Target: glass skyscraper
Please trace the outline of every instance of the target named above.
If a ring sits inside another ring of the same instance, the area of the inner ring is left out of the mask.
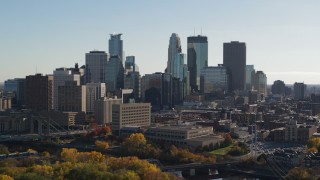
[[[201,71],[203,68],[208,66],[208,44],[207,37],[198,35],[199,36],[194,36],[188,37],[187,42],[188,40],[187,52],[187,56],[188,60],[187,65],[188,63],[188,69],[190,73],[190,82],[191,90],[197,92],[199,91],[200,85],[200,75]]]
[[[106,63],[105,72],[105,80],[107,92],[114,92],[123,88],[124,86],[124,70],[122,62],[119,56],[111,56],[111,57],[107,64]]]
[[[121,39],[121,35],[123,34],[110,34],[109,45],[109,52],[110,56],[119,56],[120,60],[121,58],[122,64],[124,64],[124,58],[123,45],[123,41]]]

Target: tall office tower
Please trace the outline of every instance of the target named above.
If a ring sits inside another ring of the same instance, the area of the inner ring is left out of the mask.
[[[177,33],[172,33],[172,34],[169,41],[168,53],[167,70],[166,72],[169,73],[173,74],[174,72],[173,68],[174,64],[174,62],[177,56],[176,56],[177,54],[182,52],[181,47],[181,43],[180,38]]]
[[[125,67],[125,73],[132,72],[139,72],[139,68],[135,62],[135,56],[126,56]]]
[[[189,73],[187,65],[185,63],[186,58],[186,54],[181,53],[177,53],[179,54],[176,54],[176,58],[172,61],[174,62],[172,68],[172,76],[173,78],[177,78],[180,82],[180,86],[179,88],[181,91],[180,95],[182,99],[188,95],[190,91],[189,77]]]
[[[12,98],[12,104],[19,107],[20,106],[25,105],[25,78],[17,78],[13,79],[10,79],[5,81],[4,84],[4,89],[6,96]]]
[[[105,69],[104,69],[108,61],[109,57],[109,55],[103,51],[90,51],[90,53],[86,53],[86,57],[85,61],[86,66],[85,71],[85,82],[88,83],[92,82],[97,83],[101,83],[105,82]]]
[[[188,44],[187,49],[187,61],[188,69],[190,73],[190,81],[191,91],[195,91],[198,92],[200,88],[200,73],[203,68],[208,66],[208,44],[207,37],[198,35],[199,36],[192,36],[187,38]]]
[[[184,65],[183,69],[184,67],[183,74],[184,72],[183,77],[183,89],[182,87],[183,94],[183,98],[184,98],[189,95],[191,91],[190,84],[190,73],[188,69],[188,65],[186,64],[184,64]]]
[[[227,70],[228,69],[221,65],[217,65],[219,66],[215,66],[207,67],[203,68],[201,72],[201,77],[200,92],[203,93],[207,94],[214,93],[223,93],[228,92],[229,80],[229,75]]]
[[[95,105],[94,108],[95,108],[94,112],[96,121],[99,125],[104,124],[111,123],[112,121],[112,105],[115,104],[120,104],[122,103],[122,99],[113,98],[115,99],[105,97],[101,99],[95,101]]]
[[[152,111],[157,111],[163,109],[170,109],[173,107],[172,100],[172,78],[171,74],[167,73],[162,73],[158,72],[156,73],[150,74],[146,74],[142,77],[141,82],[141,97],[144,102],[150,102],[152,106]]]
[[[300,83],[296,82],[294,84],[294,100],[303,100],[305,98],[306,92],[306,87],[307,87],[304,83]]]
[[[58,111],[58,103],[59,105],[58,92],[59,86],[64,86],[66,81],[75,81],[78,86],[80,85],[80,79],[81,75],[79,74],[73,74],[73,71],[69,69],[65,68],[57,68],[53,73],[53,106],[54,110]]]
[[[123,40],[121,40],[121,35],[123,34],[110,34],[109,45],[109,52],[110,56],[119,56],[119,57],[121,61],[123,65],[124,63],[124,59],[125,55],[124,57],[123,46]]]
[[[106,63],[105,72],[105,81],[107,89],[107,92],[111,92],[114,93],[118,90],[122,89],[124,86],[124,68],[120,58],[118,57],[120,56],[111,56],[111,57],[107,64]]]
[[[38,74],[34,75],[26,76],[26,105],[27,108],[37,110],[43,110],[47,111],[52,110],[53,106],[52,105],[52,92],[53,80],[53,76],[51,75],[42,76],[42,74]]]
[[[139,100],[141,93],[141,77],[139,71],[139,69],[135,62],[135,56],[128,56],[126,57],[125,66],[124,84],[124,88],[127,89],[133,89],[134,98],[137,102]]]
[[[246,65],[246,90],[251,90],[252,88],[252,77],[254,76],[255,72],[254,65]]]
[[[151,107],[150,103],[129,103],[125,104],[113,104],[112,107],[112,132],[115,134],[120,135],[120,131],[123,127],[130,126],[137,126],[146,127],[151,125]]]
[[[93,113],[95,108],[94,107],[94,103],[95,101],[104,97],[106,97],[106,87],[105,83],[87,83],[86,86],[86,112],[89,113]]]
[[[265,97],[267,94],[267,78],[265,73],[262,72],[264,71],[257,71],[254,75],[252,80],[254,89],[258,91],[259,94],[264,94]]]
[[[242,42],[234,41],[229,42],[231,43],[224,43],[223,50],[223,64],[227,69],[228,67],[231,77],[231,86],[230,90],[232,91],[237,90],[242,91],[245,89],[246,71],[246,44]]]
[[[139,101],[141,94],[141,77],[139,73],[140,72],[129,72],[124,75],[124,88],[127,89],[133,89],[134,99],[137,101]]]
[[[271,88],[271,90],[272,94],[285,95],[286,93],[286,89],[284,81],[278,80],[274,81],[274,82]]]
[[[64,85],[58,87],[58,109],[59,111],[72,112],[86,112],[86,86],[84,85],[79,85],[77,81],[65,81]]]

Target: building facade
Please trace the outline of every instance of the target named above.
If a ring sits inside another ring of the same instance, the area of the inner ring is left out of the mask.
[[[304,83],[300,83],[296,82],[294,84],[294,100],[303,100],[305,98],[306,92],[306,87],[307,87]]]
[[[58,94],[59,94],[58,90],[60,86],[64,86],[67,81],[75,81],[77,86],[80,86],[80,79],[81,75],[79,73],[75,74],[74,75],[73,71],[66,68],[57,68],[53,73],[53,106],[54,110],[58,111],[59,109],[59,103]]]
[[[229,80],[229,75],[227,69],[221,65],[217,65],[219,66],[215,66],[207,67],[203,68],[201,72],[201,77],[200,92],[203,93],[207,94],[209,93],[220,92],[225,93],[223,92],[228,92]]]
[[[181,43],[180,38],[177,33],[172,33],[172,34],[169,41],[168,53],[167,70],[166,72],[171,74],[174,75],[174,71],[173,67],[178,54],[182,52],[181,47]]]
[[[187,51],[187,61],[188,69],[190,73],[190,81],[191,91],[196,92],[198,92],[200,88],[200,73],[203,68],[208,66],[208,44],[207,37],[198,35],[199,36],[194,36],[188,37],[187,42],[188,42]]]
[[[89,113],[94,113],[95,107],[94,109],[95,101],[95,100],[102,99],[100,98],[106,97],[106,87],[105,83],[87,83],[86,86],[86,112]]]
[[[259,94],[263,94],[265,97],[267,94],[267,78],[266,74],[262,71],[257,71],[254,75],[252,81],[253,79],[253,85],[254,89],[258,91]]]
[[[109,52],[110,56],[119,56],[119,57],[121,61],[123,65],[124,63],[124,59],[123,44],[123,40],[121,40],[121,35],[123,34],[110,34],[109,45]]]
[[[106,124],[108,124],[112,122],[112,105],[115,104],[120,104],[122,103],[122,99],[113,98],[109,98],[105,97],[101,99],[95,101],[95,107],[94,105],[95,110],[94,113],[97,124],[101,125]]]
[[[67,81],[66,80],[65,85],[61,86],[58,87],[58,110],[60,111],[67,112],[71,111],[72,112],[86,112],[86,86],[84,85],[77,85],[77,81]]]
[[[272,94],[285,95],[286,93],[285,94],[286,87],[284,81],[278,80],[274,81],[274,82],[271,88],[271,90]]]
[[[118,56],[111,56],[111,57],[107,64],[106,63],[105,72],[105,81],[107,89],[107,92],[115,92],[118,90],[122,89],[124,86],[124,68],[120,57]]]
[[[85,62],[86,66],[85,71],[85,78],[86,83],[94,82],[95,83],[101,83],[105,82],[105,67],[108,61],[109,57],[109,55],[103,51],[91,51],[88,53],[86,53]]]
[[[253,85],[252,84],[252,78],[255,73],[254,65],[246,65],[246,90],[251,90]]]
[[[130,126],[139,126],[146,127],[151,125],[151,104],[149,103],[128,103],[126,104],[116,104],[112,105],[112,131],[116,133],[114,134],[119,134],[119,132],[123,127]]]
[[[241,91],[245,90],[246,72],[246,44],[242,42],[234,41],[229,42],[231,43],[224,43],[223,48],[223,65],[227,68],[228,68],[230,73],[231,79],[231,86],[230,90],[235,91],[233,90],[237,90]]]
[[[52,91],[53,93],[53,76],[51,75],[42,76],[41,74],[38,74],[34,75],[26,76],[26,107],[30,109],[38,110],[42,110],[49,111],[53,109],[53,99],[52,101],[53,96]]]

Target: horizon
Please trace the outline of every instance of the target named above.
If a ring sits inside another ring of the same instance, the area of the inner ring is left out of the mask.
[[[157,72],[164,72],[167,62],[169,40],[172,33],[177,33],[181,39],[182,53],[186,54],[187,42],[187,37],[200,34],[208,37],[209,56],[208,65],[215,66],[222,63],[222,47],[224,42],[236,41],[245,42],[247,47],[247,65],[253,64],[256,70],[260,70],[266,73],[270,85],[276,80],[283,80],[287,85],[296,82],[304,82],[308,84],[320,84],[320,73],[318,69],[320,55],[318,42],[320,38],[317,34],[320,30],[320,26],[317,22],[320,12],[316,9],[320,5],[318,1],[303,2],[289,0],[279,1],[258,2],[247,0],[239,2],[235,0],[220,2],[204,0],[196,3],[192,2],[182,2],[165,0],[160,2],[126,1],[125,5],[116,1],[95,3],[80,1],[65,1],[45,2],[40,1],[22,2],[14,0],[3,4],[0,8],[0,21],[4,26],[0,29],[1,49],[0,57],[2,64],[0,68],[0,82],[10,79],[23,77],[37,73],[52,74],[53,70],[60,67],[73,67],[75,63],[85,64],[85,53],[94,50],[108,51],[108,42],[109,34],[115,32],[122,33],[125,55],[134,55],[142,75]],[[139,11],[141,6],[146,7]],[[152,61],[153,66],[148,62]]]

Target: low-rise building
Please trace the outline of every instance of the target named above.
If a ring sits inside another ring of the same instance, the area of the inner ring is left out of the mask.
[[[139,126],[143,127],[150,126],[151,124],[151,104],[149,103],[129,103],[125,104],[113,104],[112,107],[112,130],[114,134],[119,135],[120,135],[120,131],[123,127],[130,126]]]
[[[207,146],[211,144],[215,144],[224,140],[221,136],[214,135],[213,133],[213,129],[212,127],[190,126],[163,126],[159,127],[152,127],[148,129],[145,133],[146,138],[152,141],[163,143],[173,144],[178,146],[185,147],[189,147],[193,148]]]

